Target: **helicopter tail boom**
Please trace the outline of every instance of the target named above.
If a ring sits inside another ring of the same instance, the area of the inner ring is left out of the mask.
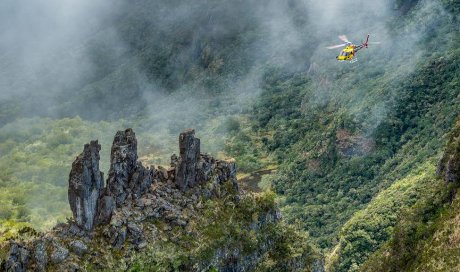
[[[368,34],[365,42],[362,43],[362,44],[355,47],[355,52],[356,52],[364,48],[368,48],[370,34]]]

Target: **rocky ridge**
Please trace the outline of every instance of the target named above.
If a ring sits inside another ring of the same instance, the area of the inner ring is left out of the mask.
[[[6,258],[2,263],[2,271],[79,271],[112,269],[119,270],[129,270],[138,265],[144,266],[157,260],[145,257],[152,253],[162,256],[164,248],[173,247],[176,252],[187,252],[177,258],[187,258],[177,267],[164,268],[171,264],[160,264],[162,270],[206,271],[213,268],[223,271],[247,271],[255,268],[267,255],[277,241],[270,236],[273,230],[266,226],[277,226],[281,218],[279,211],[262,197],[255,198],[240,190],[236,177],[236,166],[233,160],[217,160],[209,155],[200,153],[200,140],[196,138],[194,130],[187,130],[179,135],[179,155],[172,155],[170,167],[144,167],[137,157],[137,140],[132,129],[116,132],[111,151],[111,163],[106,185],[99,167],[99,152],[101,147],[96,140],[84,145],[84,150],[75,160],[70,171],[68,195],[73,217],[66,223],[59,224],[49,232],[35,235],[28,239],[10,241]],[[224,224],[225,219],[234,222],[233,215],[238,221],[234,223],[242,235],[257,233],[256,242],[247,246],[240,238],[226,238],[227,234],[218,233],[227,228],[231,233],[235,231],[232,225]],[[293,259],[289,258],[289,266],[301,269],[306,267],[306,256],[310,251],[306,250]],[[200,248],[202,241],[206,241],[208,248]]]

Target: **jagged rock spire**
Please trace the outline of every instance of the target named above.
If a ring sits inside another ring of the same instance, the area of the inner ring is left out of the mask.
[[[116,133],[112,148],[110,173],[106,187],[104,187],[103,174],[99,169],[99,152],[101,147],[97,141],[92,141],[84,146],[84,150],[74,161],[69,177],[69,202],[76,222],[62,223],[45,235],[38,237],[32,242],[10,242],[9,251],[0,265],[0,270],[13,271],[44,271],[50,268],[61,271],[74,271],[77,261],[83,263],[83,256],[96,248],[94,242],[98,243],[97,248],[113,247],[119,249],[125,248],[130,255],[132,249],[140,250],[157,237],[157,232],[152,220],[164,220],[167,230],[174,226],[185,228],[193,217],[198,216],[194,209],[203,209],[202,200],[213,197],[223,197],[236,203],[241,199],[236,176],[236,165],[234,160],[218,160],[207,154],[200,154],[200,140],[194,137],[194,130],[188,130],[181,133],[179,138],[180,156],[172,155],[171,160],[171,167],[166,169],[158,165],[158,170],[146,168],[137,160],[137,143],[134,132],[130,129]],[[97,242],[90,240],[98,234]],[[94,265],[100,259],[91,259]],[[96,224],[100,227],[94,230]],[[156,186],[151,186],[154,181]]]
[[[138,157],[137,152],[137,140],[134,131],[130,128],[123,131],[118,131],[115,135],[111,150],[111,163],[107,182],[107,186],[103,194],[99,200],[98,219],[98,223],[108,223],[115,208],[121,206],[129,196],[134,199],[141,197],[148,189],[153,182],[154,170],[145,168],[142,163],[137,161]]]
[[[135,134],[131,128],[129,128],[124,131],[118,131],[115,136],[111,150],[111,163],[107,183],[107,193],[114,197],[116,204],[118,205],[124,202],[128,194],[129,182],[130,177],[135,170],[137,162],[137,142]]]
[[[90,143],[85,145],[83,151],[76,159],[73,163],[69,178],[68,196],[71,209],[77,225],[87,230],[91,230],[94,226],[94,222],[97,209],[97,202],[102,190],[104,186],[103,175],[99,168],[99,161],[100,159],[99,152],[101,148],[97,141],[91,141]]]
[[[177,163],[175,175],[175,181],[179,188],[183,191],[189,187],[193,187],[196,183],[196,172],[197,164],[200,153],[200,139],[195,138],[195,131],[192,129],[188,129],[180,134],[179,139],[179,146],[180,152],[179,157]]]

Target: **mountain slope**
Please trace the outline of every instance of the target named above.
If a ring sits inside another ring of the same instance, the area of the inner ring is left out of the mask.
[[[409,208],[405,209],[399,217],[393,231],[392,238],[367,260],[363,267],[362,271],[453,271],[458,270],[458,251],[455,247],[458,243],[458,197],[457,193],[460,170],[458,164],[460,152],[459,147],[460,123],[455,126],[449,134],[449,140],[437,170],[438,177],[432,177],[435,183],[431,185],[433,193],[426,197],[421,199]]]
[[[171,168],[154,167],[146,168],[137,159],[137,142],[134,132],[130,129],[116,133],[111,151],[111,164],[105,187],[102,173],[99,169],[99,151],[101,147],[96,140],[84,146],[84,150],[74,161],[69,177],[69,201],[73,214],[73,219],[55,226],[50,232],[38,233],[30,228],[24,228],[16,239],[0,245],[3,271],[66,271],[80,269],[87,271],[111,270],[120,271],[240,271],[252,270],[265,271],[321,271],[320,255],[309,245],[306,234],[298,231],[282,222],[279,211],[276,207],[274,194],[269,192],[255,194],[241,191],[236,180],[236,167],[234,161],[216,160],[208,155],[200,153],[200,140],[194,137],[194,131],[188,130],[180,135],[180,154],[171,156]]]

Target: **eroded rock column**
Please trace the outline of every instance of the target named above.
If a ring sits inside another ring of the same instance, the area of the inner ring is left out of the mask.
[[[179,188],[183,191],[189,187],[193,187],[196,183],[196,171],[198,158],[200,154],[200,139],[193,137],[195,136],[195,132],[192,128],[181,133],[179,137],[179,146],[180,152],[176,168],[175,181]]]
[[[107,194],[113,197],[117,206],[123,203],[128,195],[130,175],[135,172],[138,155],[137,157],[137,141],[134,133],[132,129],[127,129],[124,131],[118,131],[115,136],[111,150],[111,163],[107,183]]]
[[[89,230],[93,229],[97,208],[97,202],[103,188],[104,187],[103,174],[99,169],[99,163],[100,157],[99,152],[101,148],[97,141],[91,141],[90,143],[85,145],[83,151],[76,159],[73,163],[69,178],[68,197],[73,216],[77,224],[82,228]]]
[[[144,167],[141,162],[137,161],[138,157],[137,152],[137,140],[135,134],[132,129],[129,128],[124,131],[118,131],[115,135],[111,150],[111,161],[109,173],[107,181],[107,186],[99,200],[98,208],[98,223],[109,223],[113,212],[116,208],[121,206],[127,199],[136,199],[141,197],[149,188],[153,181],[155,171]]]

